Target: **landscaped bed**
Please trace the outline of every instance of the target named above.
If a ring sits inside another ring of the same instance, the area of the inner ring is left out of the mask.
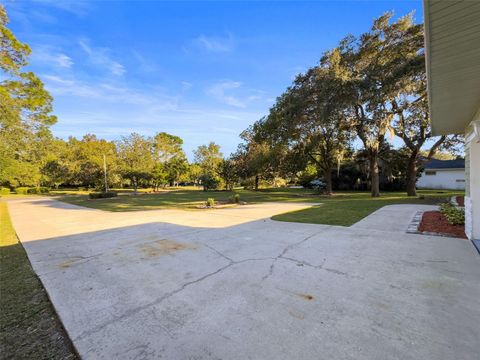
[[[419,226],[418,231],[426,233],[433,233],[441,235],[450,236],[467,239],[464,229],[464,225],[459,224],[455,225],[449,223],[446,216],[439,211],[428,211],[424,213],[421,222]]]

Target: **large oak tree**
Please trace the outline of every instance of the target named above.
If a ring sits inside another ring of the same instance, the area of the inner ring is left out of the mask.
[[[410,68],[418,63],[423,46],[423,29],[421,25],[414,23],[412,14],[392,22],[393,13],[387,13],[375,20],[371,30],[358,37],[351,36],[344,39],[339,46],[328,54],[323,61],[329,63],[336,73],[337,78],[343,82],[344,87],[347,91],[351,112],[351,122],[368,155],[371,183],[371,195],[375,197],[380,195],[379,186],[379,151],[396,113],[392,110],[394,100],[411,85]]]

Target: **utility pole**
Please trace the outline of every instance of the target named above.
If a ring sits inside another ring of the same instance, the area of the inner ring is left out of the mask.
[[[104,170],[104,174],[105,188],[105,192],[108,192],[107,174],[106,162],[106,158],[105,154],[103,154]]]

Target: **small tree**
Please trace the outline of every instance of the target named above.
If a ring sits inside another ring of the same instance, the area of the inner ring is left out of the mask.
[[[46,177],[46,183],[50,186],[54,186],[52,187],[58,188],[60,184],[65,183],[68,179],[69,174],[68,167],[60,162],[60,161],[56,159],[51,159],[53,160],[48,160],[41,170],[42,174]]]
[[[154,166],[151,173],[152,184],[153,186],[153,191],[158,191],[160,187],[160,186],[165,187],[168,183],[168,173],[165,169],[165,165],[157,163]]]
[[[215,176],[211,174],[204,174],[200,176],[200,181],[203,187],[204,192],[205,191],[210,190],[214,190],[218,188],[220,183],[220,178]]]
[[[134,188],[134,193],[137,194],[139,183],[142,181],[151,179],[151,175],[155,164],[153,157],[153,143],[152,139],[144,137],[136,133],[133,133],[128,136],[123,137],[117,143],[118,152],[122,169],[122,174],[125,178],[129,179]]]
[[[221,181],[219,174],[220,169],[223,159],[222,154],[220,151],[220,146],[214,143],[215,142],[211,142],[207,145],[202,145],[197,148],[194,152],[195,162],[200,166],[202,175],[200,176],[200,180],[205,190],[214,189],[218,187]]]
[[[221,178],[222,178],[225,185],[225,189],[231,191],[238,180],[238,173],[236,165],[234,160],[232,159],[224,159],[221,164],[221,165],[219,169],[219,174]]]
[[[254,189],[258,191],[260,181],[274,178],[279,169],[283,154],[272,144],[266,139],[269,137],[268,132],[265,126],[265,119],[261,119],[241,133],[240,136],[244,142],[239,145],[236,153],[232,157],[236,165],[238,175],[245,179],[254,178]]]

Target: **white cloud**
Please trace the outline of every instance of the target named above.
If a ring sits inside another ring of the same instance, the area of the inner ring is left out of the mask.
[[[253,90],[258,94],[254,95],[244,95],[240,96],[238,95],[234,95],[230,92],[237,90],[241,88],[242,84],[241,82],[228,80],[217,83],[213,85],[207,89],[207,94],[211,96],[217,100],[222,102],[228,105],[236,107],[245,108],[249,102],[260,98],[258,90]]]
[[[193,86],[193,84],[189,82],[185,81],[182,81],[181,83],[182,87],[182,91],[186,91],[190,90]]]
[[[137,60],[139,67],[140,70],[146,73],[152,73],[157,71],[157,65],[153,63],[146,58],[139,52],[135,50],[132,50],[133,57]]]
[[[72,78],[67,79],[54,75],[45,74],[41,76],[46,85],[47,90],[56,96],[64,96],[66,95],[92,99],[112,103],[116,103],[120,105],[128,104],[145,106],[153,112],[167,109],[170,110],[176,109],[178,105],[178,98],[175,96],[169,96],[160,92],[152,91],[147,93],[123,86],[118,86],[117,84],[103,83],[92,85],[82,82]]]
[[[55,50],[48,46],[33,46],[32,54],[31,56],[32,62],[51,64],[57,67],[66,68],[70,68],[74,63],[71,57],[61,52]]]
[[[228,33],[226,37],[210,37],[202,34],[198,37],[194,39],[194,44],[195,44],[205,50],[210,52],[221,53],[230,52],[234,50],[235,45],[235,41],[232,34]]]
[[[57,55],[54,61],[61,67],[70,68],[74,63],[72,59],[68,56],[64,54],[57,54]]]
[[[34,0],[35,3],[42,5],[46,7],[50,7],[74,14],[78,16],[82,16],[86,14],[90,8],[90,4],[86,1],[70,0]]]
[[[119,76],[123,75],[126,71],[125,67],[121,64],[114,60],[110,58],[109,53],[110,52],[108,48],[104,48],[98,47],[95,48],[90,46],[89,41],[86,39],[79,40],[79,44],[83,51],[88,55],[91,62],[96,65],[101,66],[105,68],[110,71],[114,75]]]

